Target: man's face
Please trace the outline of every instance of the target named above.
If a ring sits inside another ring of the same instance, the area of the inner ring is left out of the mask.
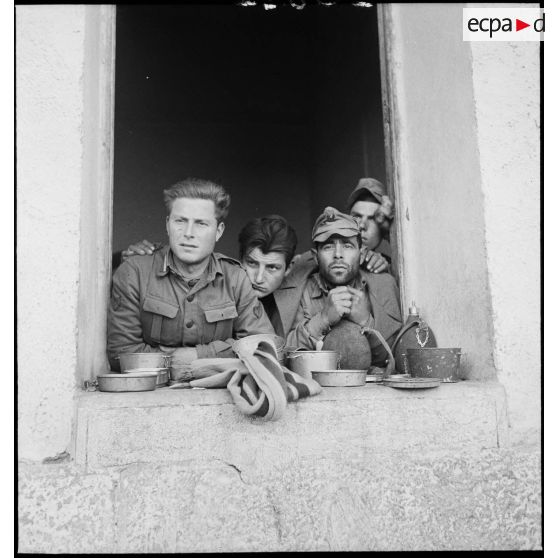
[[[182,262],[186,264],[195,264],[203,262],[213,252],[216,242],[222,235],[224,228],[224,223],[217,223],[214,202],[210,200],[183,198],[177,198],[172,204],[171,212],[167,218],[166,226],[169,237],[170,248],[175,256]]]
[[[359,271],[360,252],[358,242],[356,236],[348,238],[337,236],[332,236],[317,248],[316,255],[320,275],[329,283],[336,286],[345,285],[351,282]]]
[[[382,239],[380,227],[374,219],[373,217],[380,204],[369,201],[357,201],[352,207],[349,214],[354,217],[358,222],[361,234],[363,245],[373,251],[380,243]]]
[[[281,284],[287,272],[287,268],[284,254],[280,252],[275,252],[263,253],[257,246],[244,256],[242,263],[247,273],[257,297],[261,298],[275,291]]]

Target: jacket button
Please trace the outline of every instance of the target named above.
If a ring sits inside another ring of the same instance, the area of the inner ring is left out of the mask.
[[[189,321],[186,323],[186,327],[189,328],[191,328],[194,324],[194,322],[193,321]]]
[[[192,302],[194,299],[195,298],[194,295],[188,295],[186,299],[187,299],[188,302]]]

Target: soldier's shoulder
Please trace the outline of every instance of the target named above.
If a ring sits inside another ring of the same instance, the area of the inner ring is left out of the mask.
[[[374,273],[365,270],[361,270],[361,275],[368,283],[368,284],[380,287],[384,286],[387,287],[396,287],[397,285],[395,278],[388,272]]]
[[[138,255],[130,256],[119,265],[114,272],[114,277],[126,277],[132,275],[142,275],[150,272],[155,262],[160,260],[162,262],[161,252],[157,251],[150,255]]]
[[[218,253],[214,253],[214,257],[220,264],[223,271],[233,273],[241,273],[244,271],[240,261],[224,254]]]
[[[301,278],[306,278],[310,275],[317,270],[317,264],[315,259],[311,251],[308,251],[296,256],[293,260],[293,266],[290,274],[294,277]]]

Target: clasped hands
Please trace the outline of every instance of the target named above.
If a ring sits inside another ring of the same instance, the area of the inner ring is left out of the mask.
[[[339,286],[330,290],[328,294],[325,306],[322,311],[322,314],[329,324],[331,326],[335,325],[344,317],[362,327],[366,325],[371,315],[371,309],[369,299],[366,293],[358,289],[348,286]]]

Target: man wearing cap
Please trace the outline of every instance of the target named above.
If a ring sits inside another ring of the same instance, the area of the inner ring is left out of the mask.
[[[356,219],[328,206],[315,222],[312,232],[314,247],[312,251],[318,266],[318,272],[312,275],[307,282],[301,297],[294,327],[289,334],[287,340],[288,345],[311,350],[327,346],[328,337],[339,327],[349,327],[366,337],[370,353],[368,365],[385,366],[387,354],[380,340],[370,332],[371,328],[378,331],[389,345],[402,325],[397,286],[393,277],[386,273],[375,274],[360,269],[361,228]]]
[[[302,290],[309,276],[317,270],[315,258],[310,251],[293,257],[296,246],[296,234],[290,225],[281,216],[268,216],[250,220],[241,231],[239,238],[240,259],[250,278],[257,297],[261,299],[278,335],[285,336],[296,323],[295,319]],[[348,204],[351,213],[357,221],[362,238],[360,259],[362,268],[377,274],[389,270],[389,256],[375,251],[381,249],[381,239],[388,239],[390,222],[393,218],[393,204],[387,195],[384,185],[373,178],[361,178],[349,197]],[[113,255],[113,268],[117,266],[119,260],[134,255],[151,255],[160,248],[160,244],[155,245],[148,240],[144,240],[131,245],[120,254]]]
[[[166,224],[169,243],[149,256],[135,256],[126,260],[114,273],[108,322],[107,352],[112,369],[119,370],[117,355],[124,352],[145,352],[162,351],[172,355],[172,366],[186,365],[198,358],[235,356],[231,347],[233,340],[257,333],[273,333],[273,328],[260,302],[255,294],[248,276],[237,260],[213,252],[216,243],[223,233],[231,198],[223,187],[210,181],[190,178],[177,183],[164,191],[164,199],[168,214]]]
[[[388,246],[390,226],[394,216],[394,206],[387,194],[385,186],[378,180],[371,178],[361,178],[347,200],[347,206],[350,215],[354,217],[358,222],[361,235],[363,248],[368,252],[365,257],[369,260],[374,253],[379,254],[388,262],[392,259],[385,252],[390,250]],[[376,272],[387,270],[387,266],[381,265],[381,261],[377,256],[378,262],[374,267]],[[383,240],[387,241],[382,244]]]

